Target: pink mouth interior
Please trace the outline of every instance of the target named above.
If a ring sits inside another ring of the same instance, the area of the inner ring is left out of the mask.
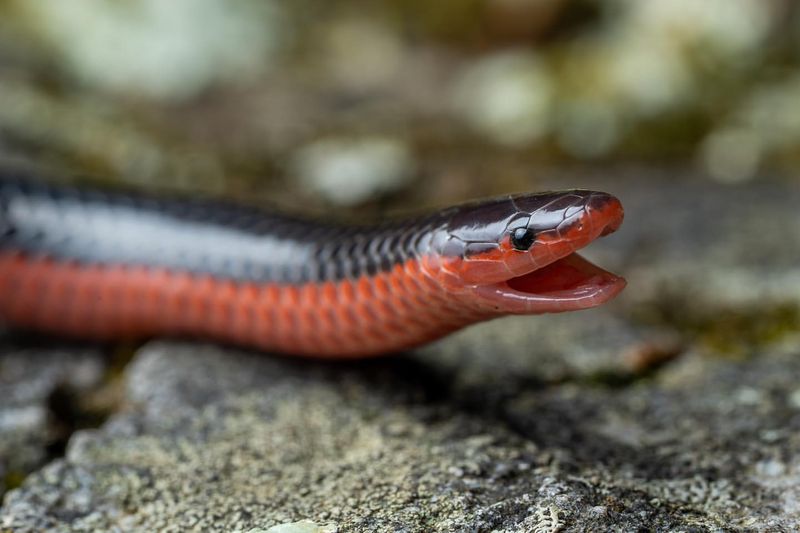
[[[508,311],[525,313],[556,312],[583,309],[596,306],[606,302],[615,296],[625,287],[626,283],[624,279],[600,268],[574,253],[545,267],[496,285],[493,291],[494,296],[505,303]]]
[[[560,293],[564,291],[571,291],[589,284],[597,284],[603,281],[604,275],[610,274],[574,253],[545,267],[515,278],[509,279],[506,283],[512,289],[519,292],[536,294],[542,296],[552,293]]]

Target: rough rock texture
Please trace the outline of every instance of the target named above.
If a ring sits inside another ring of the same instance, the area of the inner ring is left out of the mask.
[[[478,326],[406,356],[356,363],[322,363],[267,356],[206,345],[157,341],[142,347],[125,371],[127,405],[98,429],[75,432],[64,456],[38,471],[5,497],[0,525],[14,531],[165,530],[468,532],[643,531],[792,531],[800,528],[800,325],[800,260],[795,243],[800,242],[800,192],[783,188],[717,188],[686,184],[656,186],[651,183],[622,190],[629,220],[621,232],[590,254],[599,262],[627,275],[631,284],[623,297],[607,307],[579,314],[502,320]]]
[[[25,348],[11,344],[0,345],[0,494],[15,484],[35,468],[40,467],[62,443],[69,428],[65,419],[71,406],[70,398],[96,388],[101,381],[107,364],[99,350],[72,348]]]

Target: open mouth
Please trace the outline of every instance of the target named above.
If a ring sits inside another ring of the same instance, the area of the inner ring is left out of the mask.
[[[491,285],[479,287],[478,291],[498,308],[510,313],[530,314],[579,310],[601,305],[616,296],[626,286],[626,280],[600,268],[577,254],[573,253],[546,266],[524,275]]]

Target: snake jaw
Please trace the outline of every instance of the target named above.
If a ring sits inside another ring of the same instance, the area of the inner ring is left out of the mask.
[[[475,287],[475,293],[495,311],[504,314],[535,314],[571,311],[585,309],[600,305],[612,299],[624,289],[626,281],[622,278],[600,268],[577,254],[573,253],[542,268],[508,280],[494,284]]]

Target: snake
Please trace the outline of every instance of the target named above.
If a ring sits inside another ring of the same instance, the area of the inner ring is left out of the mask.
[[[507,195],[371,224],[300,215],[216,199],[148,194],[98,187],[75,186],[3,171],[0,175],[0,320],[7,328],[94,341],[136,340],[162,336],[206,340],[281,354],[340,359],[404,352],[473,324],[507,315],[530,315],[581,310],[608,302],[625,288],[626,280],[595,265],[576,253],[586,245],[619,229],[623,219],[622,202],[608,193],[580,189]]]

